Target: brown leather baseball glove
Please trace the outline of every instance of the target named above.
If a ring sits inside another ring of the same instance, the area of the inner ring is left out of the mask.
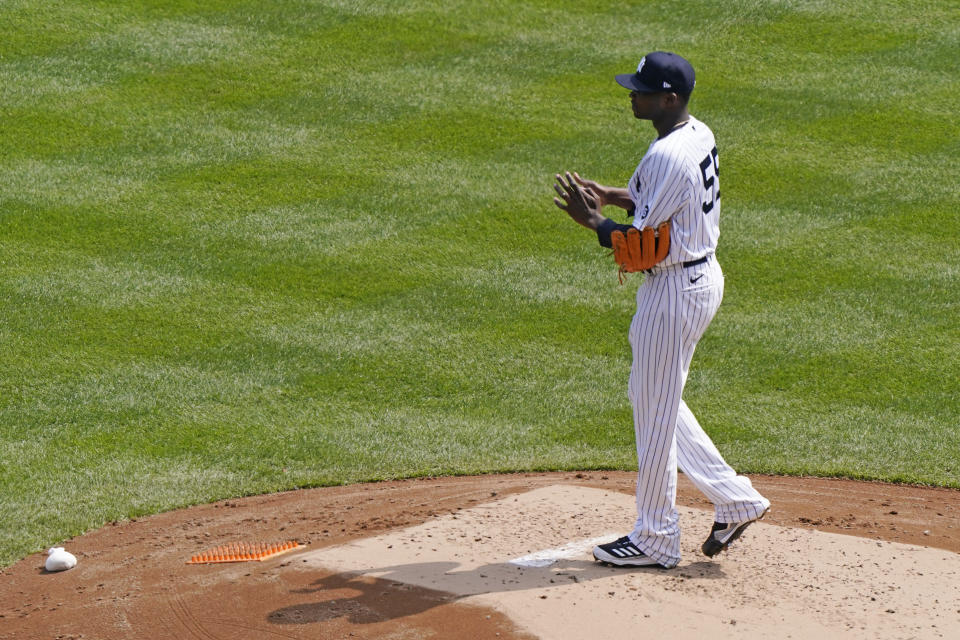
[[[619,276],[622,282],[623,274],[647,270],[662,261],[668,253],[670,244],[670,220],[660,224],[656,231],[651,226],[640,230],[632,228],[625,233],[618,230],[612,232],[611,237],[614,259],[620,267]]]

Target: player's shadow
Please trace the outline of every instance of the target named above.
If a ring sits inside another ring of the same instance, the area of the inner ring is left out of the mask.
[[[318,601],[292,605],[271,612],[267,617],[268,622],[279,625],[297,625],[323,622],[343,617],[353,624],[375,623],[413,615],[478,594],[520,591],[524,590],[557,588],[574,583],[582,583],[626,573],[661,575],[687,580],[712,580],[727,577],[720,565],[713,562],[694,562],[668,571],[654,567],[620,568],[607,566],[584,560],[565,560],[546,567],[523,567],[510,563],[494,563],[459,572],[457,562],[417,563],[324,575],[305,588],[293,591],[298,594],[318,594]],[[656,589],[659,581],[653,581],[651,588]]]

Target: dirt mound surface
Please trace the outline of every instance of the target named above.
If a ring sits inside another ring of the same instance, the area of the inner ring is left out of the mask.
[[[564,584],[568,607],[588,608],[592,600],[610,599],[606,574],[595,570],[588,557],[562,556],[564,565],[549,572],[536,566],[522,567],[524,589],[489,589],[487,573],[457,569],[482,560],[460,557],[463,550],[495,547],[505,527],[530,528],[520,510],[491,517],[490,526],[463,523],[505,506],[524,495],[557,486],[602,490],[587,495],[609,497],[610,512],[587,521],[556,512],[547,546],[621,530],[633,520],[629,508],[635,474],[615,472],[581,472],[424,479],[307,490],[225,501],[112,525],[60,544],[80,560],[76,568],[56,574],[43,570],[45,555],[33,555],[0,573],[0,639],[201,638],[208,640],[260,638],[546,638],[525,615],[536,610],[501,606],[490,597],[493,590],[545,601],[561,591],[549,592],[559,576],[590,577],[582,584]],[[849,576],[832,576],[831,581],[858,581],[864,564],[896,566],[884,553],[912,556],[914,552],[888,542],[960,554],[960,491],[825,479],[752,476],[753,484],[774,503],[763,524],[776,525],[766,533],[749,532],[732,557],[715,562],[694,555],[710,505],[681,474],[678,496],[688,547],[683,564],[671,573],[635,570],[610,576],[622,591],[642,590],[663,605],[680,584],[713,592],[720,581],[747,598],[737,559],[773,553],[762,545],[806,544],[809,531],[878,540],[876,557],[850,551]],[[294,540],[305,547],[259,562],[187,564],[194,555],[234,542],[276,542]],[[955,637],[960,629],[960,606],[953,606],[954,588],[943,584],[935,614],[920,628],[909,627],[913,637]],[[420,545],[425,567],[444,568],[437,575],[363,572],[355,567],[385,567],[404,545]],[[823,620],[846,619],[852,603],[836,601]],[[942,578],[913,568],[916,590]],[[455,526],[448,530],[443,541],[434,538],[431,522]],[[474,580],[462,589],[440,578],[452,575]],[[533,540],[523,551],[536,560],[541,549]],[[777,527],[801,530],[789,542]],[[881,611],[892,618],[904,614],[892,605]],[[896,602],[914,604],[910,594],[900,594]],[[437,563],[445,543],[454,550]],[[746,620],[740,620],[740,636],[750,630]],[[343,560],[345,548],[362,555]],[[521,579],[498,574],[502,582]],[[763,585],[754,585],[763,600]]]

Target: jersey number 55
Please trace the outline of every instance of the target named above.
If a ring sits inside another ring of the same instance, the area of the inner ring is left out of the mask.
[[[715,146],[699,165],[701,170],[705,191],[709,194],[710,200],[702,203],[703,214],[707,214],[714,208],[716,201],[720,199],[719,182],[718,150]],[[708,173],[712,171],[712,176]]]

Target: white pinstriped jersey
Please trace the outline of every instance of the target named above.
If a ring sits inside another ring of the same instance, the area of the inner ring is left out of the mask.
[[[691,116],[689,122],[666,136],[652,142],[633,175],[628,186],[630,196],[635,206],[633,225],[638,228],[649,226],[655,227],[671,218],[671,248],[662,266],[699,259],[715,251],[719,236],[720,197],[718,171],[718,155],[714,135],[707,125]]]

